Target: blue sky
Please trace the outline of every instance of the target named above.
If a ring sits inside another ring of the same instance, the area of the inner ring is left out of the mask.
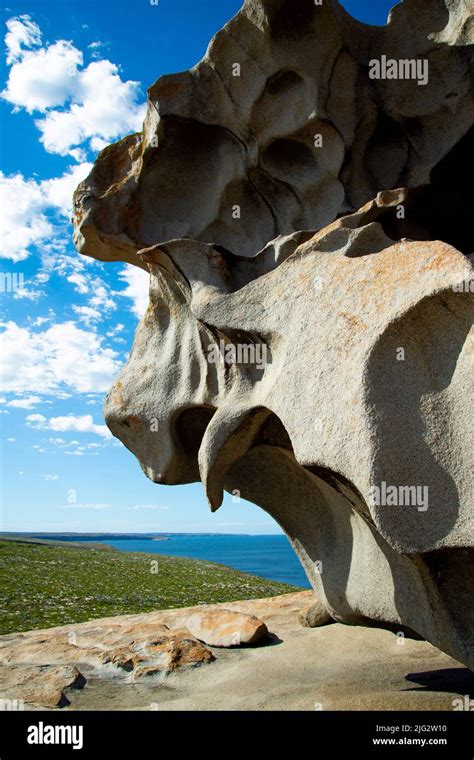
[[[2,530],[61,531],[169,531],[255,533],[282,532],[262,510],[246,502],[235,503],[228,496],[218,513],[211,515],[200,484],[176,487],[156,486],[146,479],[134,457],[106,431],[102,415],[103,397],[131,348],[135,328],[146,301],[146,274],[122,264],[105,265],[79,257],[71,244],[70,203],[72,190],[87,173],[99,149],[141,127],[146,89],[159,75],[189,68],[201,58],[212,35],[240,8],[240,1],[159,0],[157,7],[146,0],[27,0],[8,4],[2,14],[2,36],[5,40],[0,56],[0,101],[1,141],[0,206],[4,219],[1,226],[0,269],[11,277],[0,293],[0,323],[2,362],[0,409],[2,468]],[[346,0],[341,4],[359,20],[384,25],[392,3],[385,0]]]

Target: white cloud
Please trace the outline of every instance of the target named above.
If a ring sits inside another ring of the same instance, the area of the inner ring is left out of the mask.
[[[46,252],[49,247],[54,258],[67,246],[70,237],[64,226],[71,214],[73,189],[91,172],[92,164],[86,161],[87,150],[99,151],[115,139],[140,129],[145,115],[145,103],[139,103],[140,91],[138,82],[122,80],[117,66],[108,60],[96,60],[83,67],[83,54],[70,41],[60,40],[52,44],[42,44],[40,28],[28,15],[8,19],[6,37],[7,63],[11,66],[6,88],[0,95],[16,109],[42,115],[34,121],[41,134],[40,140],[47,151],[73,158],[79,164],[69,168],[62,176],[41,181],[26,178],[20,173],[7,176],[0,172],[0,206],[3,212],[3,222],[0,231],[0,256],[16,262],[26,259],[32,246],[41,246]],[[89,307],[103,307],[111,310],[116,307],[108,295],[97,293]],[[44,293],[40,290],[25,290],[14,294],[16,298],[36,299]],[[96,55],[100,49],[99,43],[92,43],[91,48]]]
[[[92,137],[90,140],[90,149],[95,152],[99,153],[111,143],[107,140],[101,137]]]
[[[50,309],[47,316],[42,316],[38,317],[33,320],[32,325],[34,327],[39,327],[52,321],[55,319],[55,314],[54,310]]]
[[[125,290],[117,292],[117,294],[132,299],[131,311],[140,319],[143,315],[148,305],[149,291],[149,285],[150,281],[149,274],[140,268],[127,264],[120,274],[120,279],[128,284]]]
[[[3,98],[13,105],[16,109],[25,108],[30,114],[34,111],[44,112],[49,108],[61,106],[72,97],[77,87],[78,67],[83,65],[83,55],[72,43],[64,40],[60,40],[51,45],[33,50],[24,50],[19,53],[16,60],[12,63],[6,87],[2,94]]]
[[[119,335],[124,330],[125,326],[119,322],[111,329],[105,333],[105,336],[117,343],[125,344],[127,342],[124,338]]]
[[[45,148],[49,152],[67,156],[74,149],[88,142],[91,148],[98,148],[122,135],[141,130],[145,115],[145,105],[136,103],[140,93],[139,83],[132,81],[122,81],[116,65],[106,59],[92,62],[73,78],[76,88],[72,96],[72,101],[67,111],[52,110],[35,122],[42,135],[40,139]]]
[[[73,193],[77,186],[91,171],[93,164],[89,162],[84,162],[74,166],[70,167],[62,176],[41,182],[41,187],[45,195],[46,200],[49,206],[59,209],[64,216],[69,218],[72,211],[72,199]]]
[[[99,425],[95,424],[91,415],[76,416],[72,415],[64,416],[52,417],[48,420],[44,415],[38,414],[33,414],[26,417],[27,423],[34,428],[41,430],[51,430],[55,432],[61,432],[74,431],[84,433],[92,433],[105,438],[110,438],[111,434],[108,428],[104,425]]]
[[[38,428],[42,426],[44,427],[44,423],[47,421],[45,416],[41,414],[34,414],[32,415],[28,415],[26,419],[31,426],[36,427]]]
[[[81,273],[76,271],[66,279],[73,284],[76,291],[82,295],[89,294],[88,305],[72,305],[73,310],[78,316],[78,320],[87,326],[91,326],[96,321],[103,319],[105,313],[113,311],[117,308],[116,304],[111,295],[110,287],[98,277],[87,277]]]
[[[92,50],[92,58],[96,58],[100,57],[100,49],[109,47],[110,43],[108,42],[96,41],[92,41],[88,46],[88,48]]]
[[[67,277],[67,281],[74,285],[77,292],[81,294],[88,294],[89,290],[87,279],[84,275],[78,272],[74,272],[69,276]]]
[[[92,290],[93,294],[89,301],[90,305],[93,307],[101,308],[103,310],[112,311],[116,309],[116,304],[110,296],[109,290],[99,278],[95,278],[92,282]]]
[[[49,276],[54,272],[64,280],[68,278],[71,273],[81,273],[85,271],[88,264],[93,265],[91,260],[77,255],[77,253],[71,253],[63,249],[60,245],[56,247],[52,246],[42,245],[41,250],[41,259],[43,267],[43,272]],[[77,285],[72,283],[76,291],[77,291]]]
[[[0,171],[0,205],[2,209],[2,224],[0,228],[0,256],[17,262],[26,258],[29,254],[28,248],[32,245],[36,245],[53,234],[53,225],[45,215],[46,203],[40,184],[33,180],[25,180],[21,173],[7,177]]]
[[[40,141],[47,152],[62,155],[72,155],[77,158],[76,148],[72,154],[73,147],[78,145],[84,140],[79,121],[72,112],[53,110],[42,119],[35,120],[35,125],[41,133]]]
[[[56,508],[61,509],[85,509],[100,510],[109,509],[113,506],[110,504],[82,504],[70,503],[72,504],[63,505]]]
[[[6,24],[8,31],[5,37],[5,43],[7,50],[7,56],[6,61],[8,65],[20,59],[24,53],[24,48],[29,48],[37,46],[41,44],[41,32],[37,24],[27,15],[21,15],[21,16],[7,20]]]
[[[104,347],[102,337],[79,327],[72,321],[56,324],[44,330],[32,331],[11,321],[7,323],[0,323],[0,343],[2,355],[2,392],[57,394],[66,390],[81,393],[100,392],[108,390],[121,365],[117,352],[112,349]]]
[[[86,326],[90,326],[93,322],[101,318],[102,315],[101,312],[96,309],[92,308],[88,306],[79,306],[73,305],[73,310],[78,316],[79,321],[83,322]]]
[[[59,479],[59,475],[57,474],[45,474],[43,475],[39,476],[45,480],[50,481],[55,481]]]
[[[14,438],[10,437],[6,439],[8,443],[9,442],[14,442],[17,440]]]
[[[39,245],[44,241],[55,236],[56,232],[53,222],[48,216],[48,212],[59,212],[64,221],[70,217],[72,205],[72,194],[75,187],[90,171],[92,164],[84,163],[70,168],[60,177],[37,182],[33,179],[26,179],[19,173],[7,176],[0,172],[0,206],[2,210],[2,224],[0,228],[0,257],[7,258],[15,262],[23,260],[28,256],[32,245]]]
[[[125,325],[121,323],[117,323],[113,328],[106,333],[107,338],[108,337],[114,337],[119,333],[120,333],[125,329]]]
[[[33,408],[40,403],[53,403],[48,400],[44,400],[40,397],[35,395],[31,395],[23,398],[15,399],[7,402],[7,406],[12,407],[18,408],[29,409]]]
[[[24,288],[19,288],[13,292],[13,299],[25,299],[35,301],[46,294],[45,291],[41,290],[28,289],[27,287],[22,287]]]
[[[1,96],[17,109],[24,108],[30,113],[37,111],[45,115],[34,122],[41,133],[41,141],[48,152],[72,156],[77,160],[82,160],[88,143],[91,150],[98,150],[119,137],[141,129],[145,114],[145,104],[138,102],[141,95],[139,83],[131,80],[122,81],[117,65],[106,59],[94,60],[83,68],[83,53],[69,41],[61,40],[41,47],[41,31],[27,15],[9,20],[6,41],[8,49],[8,62],[11,66],[6,87]],[[94,58],[98,57],[102,43],[94,42],[89,45]]]
[[[72,456],[83,456],[84,454],[95,455],[99,454],[96,450],[104,447],[111,443],[112,438],[105,438],[103,443],[87,443],[80,445],[79,441],[75,440],[67,442],[64,438],[49,438],[48,443],[53,446],[60,449],[64,454]],[[33,426],[39,427],[39,429],[44,429],[45,419],[33,421]]]

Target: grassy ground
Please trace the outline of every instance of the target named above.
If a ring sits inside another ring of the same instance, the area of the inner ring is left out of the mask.
[[[113,547],[105,543],[85,541],[84,542],[76,541],[68,541],[52,539],[44,539],[27,536],[10,535],[0,534],[0,542],[11,541],[19,544],[26,543],[30,543],[41,544],[51,546],[55,546],[84,549],[91,548],[104,551],[118,551]]]
[[[94,618],[194,605],[264,597],[300,590],[296,587],[259,578],[215,563],[153,554],[102,551],[94,548],[73,548],[52,544],[8,541],[0,540],[0,634],[81,622]]]

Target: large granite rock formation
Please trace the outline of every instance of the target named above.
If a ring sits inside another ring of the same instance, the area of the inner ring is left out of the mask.
[[[105,413],[110,430],[137,456],[146,475],[157,483],[174,484],[203,480],[212,510],[219,508],[224,490],[239,494],[266,509],[285,529],[321,601],[334,619],[354,624],[370,622],[418,634],[467,665],[474,666],[472,470],[473,281],[472,194],[467,172],[473,136],[472,40],[473,10],[471,0],[407,0],[393,9],[387,27],[368,27],[352,19],[335,0],[322,1],[250,0],[214,39],[203,61],[189,72],[160,78],[150,89],[144,131],[105,149],[75,195],[75,240],[80,252],[104,260],[125,260],[150,271],[150,303],[138,328],[132,353],[107,399]],[[390,65],[398,78],[373,78],[378,66],[386,74]],[[401,78],[405,70],[418,78]]]
[[[398,636],[379,628],[336,624],[314,628],[301,625],[298,619],[315,599],[311,590],[274,597],[97,619],[77,624],[0,636],[0,709],[131,710],[264,710],[438,710],[449,711],[462,709],[473,687],[473,676],[460,664],[426,642]],[[190,634],[189,627],[195,615],[242,623],[242,618],[263,621],[272,634],[255,645],[206,648]]]

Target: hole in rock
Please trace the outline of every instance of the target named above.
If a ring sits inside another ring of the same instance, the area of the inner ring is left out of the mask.
[[[308,146],[298,141],[285,138],[281,138],[274,141],[261,152],[261,166],[272,176],[284,182],[297,185],[305,185],[315,182],[320,174],[317,160]]]
[[[294,70],[285,70],[283,69],[270,77],[267,81],[265,88],[265,93],[273,97],[277,97],[281,95],[287,95],[290,91],[294,89],[298,90],[300,87],[305,85],[304,81]]]
[[[380,112],[377,117],[377,121],[375,130],[368,142],[366,150],[366,160],[367,166],[373,178],[373,187],[382,190],[405,185],[403,178],[403,173],[407,163],[409,153],[407,139],[400,125],[386,114]]]
[[[185,452],[192,457],[196,457],[198,453],[204,434],[216,410],[214,408],[205,406],[196,406],[182,411],[175,422],[175,432],[178,439]]]
[[[395,0],[378,0],[375,2],[372,0],[340,0],[341,6],[355,19],[367,25],[374,26],[385,26],[387,22],[389,13],[395,4]]]
[[[270,34],[274,39],[295,38],[299,38],[303,36],[310,36],[313,32],[313,27],[317,14],[320,8],[311,2],[295,2],[295,0],[276,0],[272,8],[269,13],[269,28]]]
[[[286,449],[293,452],[293,447],[290,438],[286,429],[282,422],[276,414],[271,413],[260,429],[253,446],[262,445],[271,445]]]
[[[392,207],[386,210],[375,209],[363,218],[361,226],[376,221],[381,224],[386,235],[393,240],[405,238],[413,240],[442,240],[466,254],[474,252],[474,239],[472,221],[474,206],[474,195],[468,169],[473,163],[474,126],[467,133],[432,170],[430,176],[431,184],[410,189],[405,205],[405,219],[397,219],[397,207]]]

